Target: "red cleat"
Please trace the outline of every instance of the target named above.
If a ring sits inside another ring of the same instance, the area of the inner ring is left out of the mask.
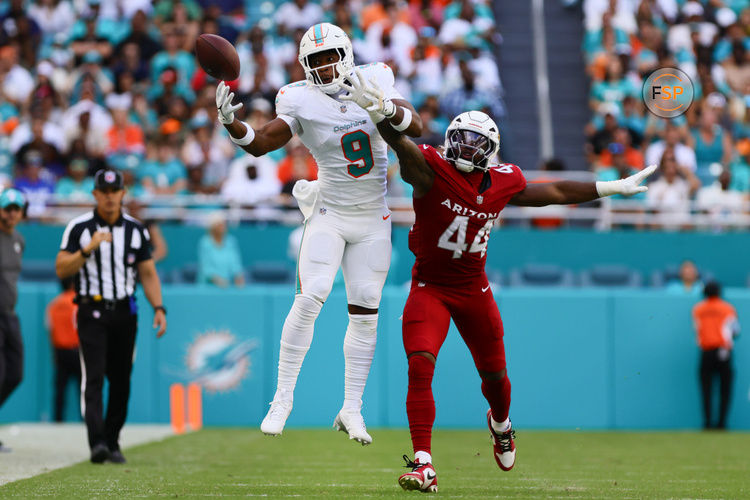
[[[491,410],[488,410],[487,415],[488,426],[492,436],[495,460],[500,468],[505,471],[511,470],[514,466],[516,454],[516,447],[514,442],[515,432],[512,428],[505,432],[500,434],[495,432],[491,424]]]
[[[406,462],[406,467],[412,469],[412,471],[401,475],[398,480],[399,485],[405,490],[415,490],[423,492],[437,493],[437,476],[434,468],[431,463],[420,464],[418,461],[411,461],[406,454],[403,457]]]

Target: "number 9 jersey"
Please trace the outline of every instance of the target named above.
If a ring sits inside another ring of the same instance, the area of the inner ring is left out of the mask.
[[[433,184],[429,192],[413,201],[416,218],[409,235],[409,248],[417,258],[412,272],[413,280],[430,284],[455,287],[466,286],[483,280],[487,246],[491,230],[501,211],[512,197],[526,188],[526,181],[519,167],[509,164],[494,165],[488,172],[491,181],[489,187],[480,193],[479,189],[485,173],[476,169],[469,173],[460,172],[431,146],[421,145],[420,149],[428,165],[435,173]]]
[[[276,96],[276,114],[288,123],[292,132],[297,134],[312,154],[318,166],[319,195],[322,202],[330,206],[343,208],[380,209],[385,207],[386,177],[388,164],[387,145],[379,134],[368,113],[353,102],[337,100],[336,95],[329,95],[314,87],[305,80],[282,87]],[[366,81],[374,78],[387,97],[391,99],[404,99],[394,88],[394,76],[390,67],[383,63],[373,63],[358,67]]]

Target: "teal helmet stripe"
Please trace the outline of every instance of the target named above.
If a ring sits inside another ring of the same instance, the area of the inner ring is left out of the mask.
[[[322,25],[321,24],[317,24],[313,26],[313,31],[316,43],[322,43],[323,41]]]

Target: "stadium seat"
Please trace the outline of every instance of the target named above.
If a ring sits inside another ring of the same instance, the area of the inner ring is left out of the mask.
[[[193,262],[184,264],[181,268],[177,268],[171,271],[170,275],[171,277],[170,281],[175,284],[194,283],[196,282],[197,274],[197,263]]]
[[[19,279],[23,281],[38,282],[48,282],[58,280],[55,269],[55,262],[50,260],[23,260]]]
[[[290,283],[294,282],[294,273],[285,262],[275,261],[260,261],[247,268],[246,274],[248,282],[253,283],[279,284]]]
[[[672,264],[662,269],[656,269],[651,274],[651,283],[653,287],[663,287],[674,281],[679,281],[679,265]],[[705,283],[714,279],[715,277],[714,273],[704,270],[698,270],[699,279]]]
[[[509,284],[515,287],[531,287],[535,286],[556,287],[570,287],[575,285],[573,272],[572,271],[553,264],[526,264],[522,269],[515,269],[511,272]]]
[[[581,285],[592,287],[640,287],[642,280],[640,273],[625,266],[619,265],[599,265],[592,268],[581,273]]]

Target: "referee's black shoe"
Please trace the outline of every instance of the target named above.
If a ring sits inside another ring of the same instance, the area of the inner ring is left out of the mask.
[[[115,449],[117,450],[111,450],[109,453],[108,461],[115,464],[125,464],[126,460],[122,453],[120,449]]]
[[[110,458],[110,452],[106,444],[100,443],[91,448],[91,462],[99,464]]]

